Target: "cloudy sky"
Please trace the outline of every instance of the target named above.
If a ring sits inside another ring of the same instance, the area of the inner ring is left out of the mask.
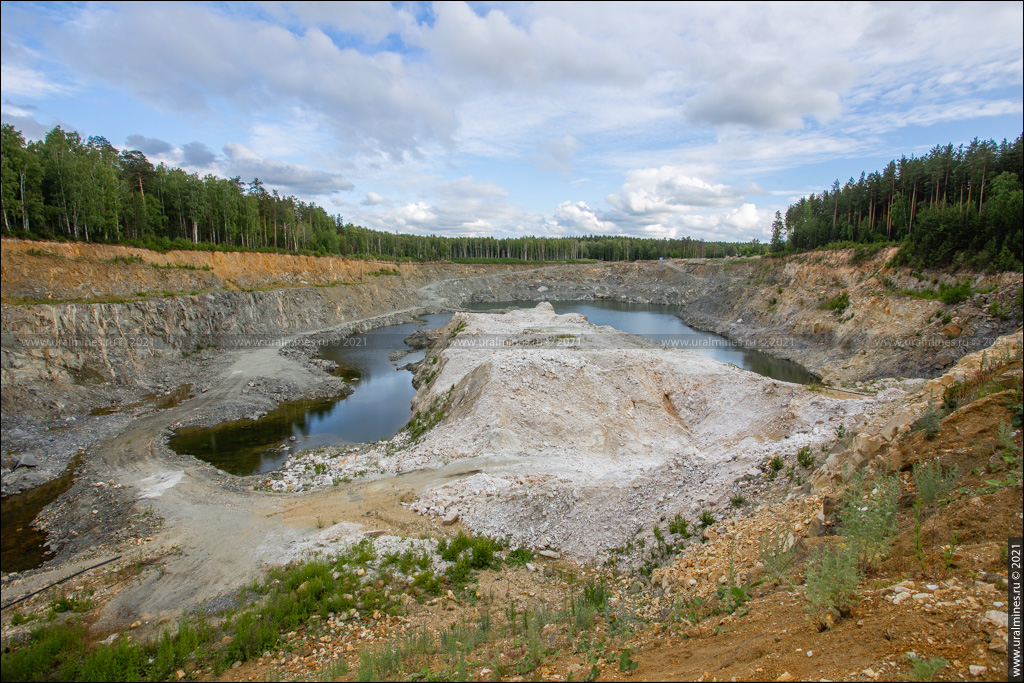
[[[1022,2],[870,4],[556,3],[47,3],[2,4],[2,119],[35,140],[56,124],[142,151],[151,159],[203,174],[261,178],[267,186],[320,204],[354,222],[391,231],[456,235],[570,235],[590,233],[767,241],[773,213],[806,194],[880,167],[894,156],[922,154],[938,143],[1017,137],[1023,129]]]

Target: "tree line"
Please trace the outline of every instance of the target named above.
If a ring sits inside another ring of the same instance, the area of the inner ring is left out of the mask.
[[[1024,195],[1020,181],[1024,167],[1024,134],[1012,142],[974,139],[968,146],[938,145],[925,155],[890,161],[881,172],[863,173],[856,182],[852,177],[842,187],[837,179],[829,190],[805,197],[789,207],[784,218],[778,213],[772,231],[771,250],[777,252],[806,250],[836,242],[866,243],[897,242],[902,244],[896,263],[918,267],[968,266],[981,269],[1022,270]]]
[[[756,241],[748,243],[709,242],[690,238],[665,240],[615,236],[548,237],[448,237],[390,233],[355,225],[311,202],[267,189],[262,181],[192,174],[181,169],[153,164],[138,150],[117,150],[105,137],[87,137],[55,127],[41,141],[29,142],[12,125],[2,125],[2,192],[3,234],[33,239],[64,239],[110,243],[128,243],[162,250],[182,248],[272,250],[296,253],[405,260],[492,260],[525,261],[657,259],[663,257],[716,257],[762,254],[766,246]]]
[[[105,137],[87,137],[55,127],[40,141],[28,142],[12,125],[2,125],[2,230],[5,235],[37,239],[60,239],[133,244],[166,251],[171,248],[238,249],[419,261],[450,260],[534,261],[605,260],[744,256],[801,251],[822,247],[885,242],[902,244],[897,261],[915,267],[967,266],[986,269],[1021,270],[1024,160],[1024,134],[1011,143],[974,140],[968,146],[939,145],[923,156],[895,159],[884,168],[803,198],[775,216],[770,244],[717,242],[690,238],[660,239],[619,236],[529,237],[452,237],[390,233],[355,225],[313,203],[267,189],[261,180],[192,175],[182,169],[153,164],[138,150],[118,150]]]

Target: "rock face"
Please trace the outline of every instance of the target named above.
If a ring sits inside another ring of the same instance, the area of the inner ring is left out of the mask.
[[[911,429],[913,424],[923,416],[928,407],[941,405],[943,392],[946,387],[978,371],[987,358],[1015,357],[1024,345],[1024,332],[1020,331],[998,338],[990,348],[963,356],[956,365],[941,376],[926,382],[922,381],[919,391],[903,402],[888,409],[878,411],[861,425],[858,433],[847,448],[832,453],[826,461],[811,477],[812,491],[818,492],[849,479],[852,473],[864,469],[870,470],[883,461],[891,445],[901,436]]]
[[[852,264],[853,249],[803,254],[783,259],[695,259],[549,268],[539,272],[514,272],[476,280],[452,280],[441,283],[436,291],[452,301],[569,300],[596,300],[679,305],[681,318],[690,326],[720,334],[740,344],[800,363],[829,383],[851,382],[884,377],[935,377],[965,354],[988,347],[999,336],[1015,330],[1021,323],[1019,307],[1012,305],[1023,279],[1019,273],[951,275],[937,271],[920,280],[921,274],[886,266],[896,250],[891,247],[862,262]],[[947,305],[935,299],[914,298],[894,291],[925,291],[939,282],[950,284],[968,278],[980,292],[961,304]],[[840,311],[824,309],[820,305],[845,292],[851,304]],[[991,315],[989,306],[997,300],[1003,310],[1016,311],[1004,319]]]
[[[419,370],[425,382],[414,400],[414,409],[441,421],[417,443],[409,444],[398,437],[392,447],[406,447],[389,457],[395,471],[446,466],[472,475],[426,492],[413,508],[445,518],[456,511],[460,521],[479,531],[498,536],[512,535],[514,543],[543,547],[548,544],[579,559],[594,560],[675,511],[692,518],[697,510],[727,507],[731,484],[779,453],[830,440],[839,424],[853,423],[883,400],[872,398],[840,400],[809,391],[805,387],[772,380],[685,350],[662,348],[648,340],[590,324],[581,314],[556,315],[549,303],[532,309],[500,314],[456,314]]]

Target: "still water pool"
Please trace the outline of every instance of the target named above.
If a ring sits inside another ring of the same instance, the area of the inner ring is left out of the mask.
[[[339,363],[337,373],[352,382],[354,393],[341,399],[287,402],[257,421],[241,420],[208,427],[188,427],[177,430],[168,443],[175,452],[191,454],[235,475],[265,473],[279,467],[287,458],[291,449],[366,442],[390,438],[403,427],[411,415],[410,403],[415,394],[411,373],[398,367],[423,359],[423,351],[412,352],[395,361],[388,357],[394,352],[408,350],[403,339],[417,329],[444,325],[452,314],[426,315],[414,322],[386,327],[323,346],[319,356]],[[584,314],[593,323],[644,336],[678,348],[685,348],[763,375],[788,382],[809,383],[816,378],[799,365],[757,351],[736,347],[719,335],[693,330],[676,317],[677,307],[606,302],[555,301],[551,303],[559,314],[574,312]],[[534,307],[537,302],[511,301],[507,302],[466,304],[464,308],[478,312],[515,307]]]

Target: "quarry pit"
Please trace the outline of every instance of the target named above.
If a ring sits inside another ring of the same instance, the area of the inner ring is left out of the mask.
[[[58,477],[78,455],[75,483],[37,518],[52,554],[40,568],[4,574],[5,601],[114,556],[158,557],[163,569],[120,591],[103,610],[108,624],[168,617],[221,597],[269,566],[370,533],[415,536],[453,526],[500,537],[583,564],[635,561],[626,548],[678,514],[728,516],[732,497],[758,495],[773,457],[789,458],[806,448],[818,455],[816,467],[803,473],[806,493],[828,486],[853,469],[872,467],[872,457],[925,410],[924,390],[971,352],[1020,343],[1019,321],[989,315],[989,303],[1015,295],[1021,274],[972,275],[976,295],[952,308],[937,301],[894,295],[891,289],[920,287],[913,274],[888,268],[886,250],[859,264],[841,250],[776,259],[732,259],[550,265],[369,264],[337,258],[189,252],[156,253],[125,247],[25,243],[3,240],[3,491],[12,494]],[[416,369],[414,411],[431,428],[371,443],[301,450],[270,474],[237,477],[168,448],[165,440],[176,427],[251,418],[288,400],[338,396],[353,389],[317,360],[316,338],[353,334],[441,311],[457,311]],[[580,315],[556,315],[548,300],[604,300],[676,306],[685,323],[800,364],[822,380],[808,387],[774,380],[639,337],[592,325]],[[538,301],[537,307],[500,314],[458,312],[463,303],[511,300]],[[851,303],[839,313],[821,306],[843,291]],[[151,268],[169,262],[193,268]]]

